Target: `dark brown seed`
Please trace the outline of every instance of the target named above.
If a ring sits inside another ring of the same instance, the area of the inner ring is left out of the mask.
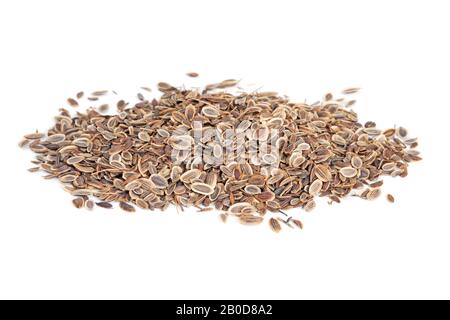
[[[135,208],[131,205],[125,202],[120,202],[119,205],[120,208],[125,211],[130,212],[135,212]]]
[[[107,202],[96,202],[96,205],[102,208],[104,208],[109,209],[113,207],[111,203]]]
[[[82,90],[80,93],[79,91],[76,95],[77,99],[81,99],[84,95],[84,93]]]

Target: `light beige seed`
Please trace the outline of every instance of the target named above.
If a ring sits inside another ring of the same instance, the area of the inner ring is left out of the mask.
[[[342,91],[342,94],[347,95],[348,95],[356,93],[360,90],[360,88],[354,87],[350,88],[348,88]]]
[[[379,197],[381,193],[381,190],[379,189],[372,189],[367,192],[366,197],[369,200],[373,200]]]
[[[185,183],[190,183],[194,180],[198,179],[200,176],[202,172],[200,170],[196,169],[192,169],[187,171],[180,176],[180,180]]]
[[[53,135],[52,135],[47,138],[47,142],[56,144],[60,143],[64,141],[66,137],[65,134],[55,134]]]
[[[229,207],[228,212],[230,214],[235,215],[239,215],[247,208],[253,208],[253,207],[250,203],[244,202],[239,202],[241,203],[237,203]]]
[[[85,158],[84,156],[75,156],[68,158],[66,162],[67,164],[71,165],[82,162]]]
[[[145,142],[149,142],[151,138],[149,134],[148,133],[144,131],[140,131],[138,134],[138,138],[143,141]]]
[[[322,188],[323,184],[322,180],[318,179],[316,179],[310,184],[308,192],[310,195],[314,196],[320,193],[320,192]]]
[[[309,201],[305,204],[304,209],[307,212],[309,212],[313,210],[316,206],[316,204],[314,200],[311,200]]]
[[[247,185],[244,189],[245,192],[250,195],[254,195],[259,194],[261,193],[261,189],[258,186],[254,185]]]
[[[358,172],[355,168],[351,167],[343,167],[345,168],[341,168],[339,171],[341,175],[347,178],[352,178],[356,176]]]
[[[89,143],[90,143],[89,139],[85,138],[79,138],[72,141],[73,146],[74,145],[85,148],[88,147]]]
[[[220,110],[214,107],[206,106],[207,107],[203,107],[201,112],[204,116],[214,118],[218,117],[220,114]]]
[[[241,215],[239,218],[241,224],[250,225],[256,225],[260,224],[263,220],[263,218],[259,216],[256,216],[248,214],[243,214],[245,215]]]
[[[214,194],[214,188],[211,186],[207,184],[203,183],[193,183],[191,186],[191,190],[197,193],[205,195],[211,195],[213,192]]]

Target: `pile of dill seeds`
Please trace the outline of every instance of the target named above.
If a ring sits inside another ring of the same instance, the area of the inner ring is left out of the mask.
[[[120,99],[112,111],[108,104],[101,103],[103,96],[112,94],[105,90],[93,92],[87,98],[82,91],[67,100],[67,105],[77,112],[82,103],[99,104],[73,114],[67,109],[61,109],[54,125],[46,134],[37,132],[25,135],[20,147],[27,147],[36,154],[33,167],[28,171],[46,171],[45,179],[57,179],[74,198],[72,203],[78,208],[112,208],[114,203],[127,212],[134,212],[136,207],[153,210],[175,206],[181,211],[186,207],[195,206],[201,211],[215,210],[224,222],[230,217],[238,219],[242,224],[252,225],[261,224],[265,219],[273,232],[278,232],[284,227],[304,228],[302,222],[290,216],[288,209],[300,207],[309,212],[316,206],[315,197],[326,197],[330,203],[337,202],[349,195],[371,200],[380,196],[384,176],[407,177],[409,163],[420,160],[417,139],[409,137],[407,130],[402,127],[379,129],[374,122],[360,123],[352,108],[356,101],[349,98],[359,90],[353,87],[343,91],[339,99],[328,93],[322,101],[311,105],[293,102],[274,92],[231,93],[230,88],[237,85],[238,81],[232,79],[205,86],[202,90],[180,88],[161,82],[157,87],[162,93],[159,99],[146,99],[143,93],[139,93],[135,105]],[[249,152],[253,146],[263,145],[267,151],[264,155]],[[394,196],[387,194],[387,201],[394,202]],[[146,87],[142,87],[143,91],[152,91]],[[188,73],[193,78],[197,73]],[[229,135],[230,130],[237,135]]]

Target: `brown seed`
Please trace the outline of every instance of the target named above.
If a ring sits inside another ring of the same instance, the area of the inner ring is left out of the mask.
[[[93,209],[94,206],[94,202],[92,200],[88,200],[87,202],[86,200],[86,206],[89,210]]]
[[[78,209],[83,207],[84,203],[84,200],[81,198],[76,198],[72,200],[73,205],[77,208],[78,208]]]
[[[96,202],[96,205],[102,208],[109,209],[113,207],[111,203],[107,202]]]
[[[195,206],[203,212],[215,208],[246,224],[260,223],[267,212],[282,213],[290,208],[303,207],[307,212],[316,207],[315,196],[325,196],[332,202],[339,202],[347,196],[356,194],[365,199],[373,199],[379,196],[383,176],[406,177],[412,163],[421,159],[416,138],[409,138],[407,131],[401,127],[382,130],[372,121],[360,122],[356,113],[348,108],[356,102],[326,94],[324,101],[312,104],[294,102],[275,92],[245,92],[241,87],[236,95],[221,89],[238,85],[238,80],[231,79],[205,86],[204,91],[158,83],[158,89],[164,94],[150,101],[138,93],[138,100],[133,106],[118,98],[117,109],[106,115],[106,104],[72,114],[67,110],[60,109],[54,126],[45,131],[46,135],[37,132],[26,136],[21,145],[27,144],[36,157],[32,171],[40,170],[45,171],[44,179],[57,178],[71,195],[82,198],[86,207],[90,206],[88,197],[96,197],[104,207],[112,207],[111,202],[119,202],[145,209],[165,209],[172,204],[182,211],[184,207]],[[275,220],[290,227],[301,226],[286,214],[286,218],[279,217]],[[89,100],[95,100],[108,92],[104,90],[93,93]],[[345,94],[356,93],[357,87],[344,90]]]
[[[125,202],[120,202],[119,205],[119,207],[123,210],[127,212],[135,212],[135,208],[131,205]]]
[[[67,101],[69,105],[73,107],[77,107],[79,106],[78,102],[74,99],[72,98],[68,98]]]
[[[292,221],[292,223],[296,225],[299,229],[303,229],[303,224],[300,220],[294,219],[290,220]]]
[[[186,74],[188,75],[187,76],[195,78],[199,76],[199,74],[195,72],[190,72]]]
[[[270,218],[269,223],[269,225],[273,232],[277,233],[281,231],[281,226],[279,222],[275,219],[274,218]]]
[[[153,183],[155,188],[160,189],[164,189],[168,187],[168,183],[166,179],[162,176],[158,174],[152,174],[150,177],[150,181]]]
[[[395,201],[395,199],[393,195],[389,194],[387,194],[387,200],[392,203],[396,202]]]
[[[76,96],[77,99],[81,99],[84,95],[84,93],[85,92],[81,91],[77,93]]]
[[[330,170],[328,166],[320,164],[315,167],[315,174],[317,178],[324,182],[327,182],[332,180],[332,175]]]
[[[98,109],[99,111],[103,113],[108,111],[109,109],[109,104],[103,104],[99,106]]]

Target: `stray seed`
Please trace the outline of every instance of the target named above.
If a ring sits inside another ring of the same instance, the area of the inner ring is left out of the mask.
[[[69,105],[73,107],[77,107],[79,106],[78,102],[74,99],[72,98],[68,98],[67,101]]]
[[[97,202],[96,205],[102,208],[109,209],[113,207],[111,203],[107,202]]]
[[[387,200],[392,203],[396,202],[395,201],[395,199],[393,195],[389,194],[387,194]]]
[[[75,207],[79,209],[80,208],[82,208],[84,204],[84,200],[81,198],[80,197],[73,199],[72,202]]]
[[[279,222],[275,219],[274,218],[270,218],[269,223],[270,228],[276,233],[280,232],[281,230],[281,226]]]
[[[125,202],[120,202],[119,205],[119,207],[123,210],[127,212],[135,212],[135,208],[131,205]]]

